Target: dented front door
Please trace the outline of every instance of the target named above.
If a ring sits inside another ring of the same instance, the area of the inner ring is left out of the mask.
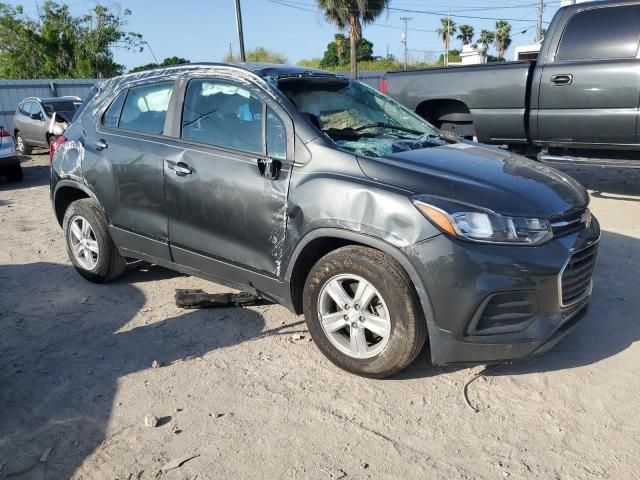
[[[267,156],[265,137],[266,126],[263,122],[267,111],[266,106],[254,93],[245,87],[226,81],[196,79],[190,81],[187,87],[179,141],[173,142],[164,161],[165,191],[169,217],[169,237],[172,255],[175,262],[215,276],[238,278],[228,272],[235,267],[278,276],[286,227],[286,216],[290,168]],[[282,126],[282,137],[272,133],[274,147],[287,136]],[[269,175],[270,169],[272,161],[282,167],[273,175]]]

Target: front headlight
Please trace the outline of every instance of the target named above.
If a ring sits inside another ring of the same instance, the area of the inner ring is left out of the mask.
[[[553,236],[550,223],[547,219],[504,216],[493,212],[426,195],[419,195],[411,198],[414,204],[423,215],[444,232],[457,237],[477,242],[507,244],[536,245],[549,241]]]

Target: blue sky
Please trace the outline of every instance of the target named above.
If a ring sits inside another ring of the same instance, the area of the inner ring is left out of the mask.
[[[193,61],[220,61],[229,50],[230,43],[234,52],[238,53],[234,0],[106,0],[99,3],[118,9],[129,8],[132,12],[127,29],[143,34],[159,60],[174,55],[187,58]],[[335,27],[325,22],[315,6],[315,0],[241,0],[246,49],[261,46],[284,54],[292,64],[303,58],[320,57],[336,31]],[[442,51],[442,43],[434,32],[439,24],[440,12],[446,15],[449,0],[391,0],[389,11],[381,16],[375,25],[365,26],[364,36],[374,43],[375,54],[383,56],[388,51],[402,59],[401,35],[403,23],[400,17],[410,16],[408,42],[411,56],[417,59],[434,58]],[[452,19],[459,25],[465,23],[472,25],[478,34],[482,28],[495,29],[495,18],[512,19],[513,44],[506,57],[512,59],[513,46],[532,43],[535,34],[536,0],[451,0]],[[114,54],[117,61],[129,68],[154,61],[149,51],[139,52],[116,50]],[[96,0],[67,0],[74,13],[83,13],[96,4]],[[547,0],[544,19],[549,22],[561,2]],[[39,1],[25,0],[11,3],[23,5],[27,13],[34,14]],[[419,13],[414,10],[434,12],[438,15]],[[461,18],[462,15],[482,18]],[[456,39],[452,48],[460,43]]]

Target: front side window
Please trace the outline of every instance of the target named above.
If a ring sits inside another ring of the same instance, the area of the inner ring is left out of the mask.
[[[163,133],[165,121],[173,89],[173,82],[166,82],[130,88],[124,102],[118,125],[119,128],[144,133],[159,135]]]
[[[620,6],[587,10],[576,13],[570,20],[565,30],[556,54],[556,60],[584,60],[634,58],[637,54],[640,37],[640,6],[634,5],[624,7]]]
[[[286,129],[284,124],[280,117],[270,108],[267,108],[266,129],[266,147],[268,156],[274,159],[281,160],[285,160],[287,153],[286,148],[287,144],[286,135]]]
[[[262,136],[263,104],[255,95],[245,88],[234,83],[215,80],[191,80],[188,85],[183,109],[181,138],[211,145],[220,146],[258,154],[262,154],[264,150],[264,144]]]

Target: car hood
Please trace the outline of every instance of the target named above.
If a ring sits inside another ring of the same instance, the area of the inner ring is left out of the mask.
[[[588,193],[579,183],[565,174],[542,163],[531,160],[497,148],[469,142],[461,142],[446,145],[394,153],[378,158],[358,157],[358,161],[364,174],[373,179],[412,191],[417,194],[429,194],[488,209],[504,215],[534,217],[550,217],[586,207],[589,201]]]

